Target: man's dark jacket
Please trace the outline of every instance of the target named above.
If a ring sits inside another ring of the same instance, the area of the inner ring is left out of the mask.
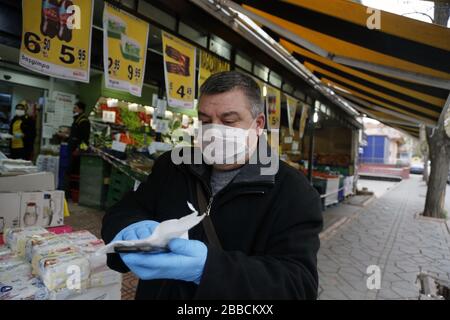
[[[209,245],[201,223],[189,231],[189,238],[205,242],[208,247],[208,254],[200,284],[175,280],[162,280],[140,281],[137,290],[136,299],[316,299],[318,287],[317,254],[320,244],[318,235],[322,228],[322,211],[319,195],[310,185],[304,175],[280,160],[278,172],[274,175],[260,175],[261,164],[246,164],[231,183],[214,196],[211,212],[211,218],[222,246],[222,250]],[[190,213],[187,200],[198,208],[196,193],[196,181],[200,179],[208,195],[210,193],[210,167],[203,165],[174,165],[169,151],[158,158],[146,183],[141,184],[136,192],[129,193],[119,202],[108,210],[103,220],[102,237],[108,243],[126,226],[142,220],[155,220],[159,222],[169,219],[179,218]],[[108,267],[121,272],[130,271],[117,254],[108,254]]]
[[[89,120],[85,114],[82,113],[76,116],[75,115],[71,128],[69,139],[69,150],[72,152],[78,148],[81,143],[89,144],[90,130],[90,124]]]

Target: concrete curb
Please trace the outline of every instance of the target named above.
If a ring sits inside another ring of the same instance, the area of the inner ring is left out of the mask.
[[[322,240],[328,239],[332,237],[339,229],[360,215],[362,208],[361,209],[357,211],[350,216],[348,217],[344,217],[340,219],[334,223],[325,230],[322,231],[319,235],[319,239]]]
[[[360,205],[354,205],[352,206],[356,206],[361,208],[355,212],[355,213],[348,217],[344,217],[340,219],[334,223],[325,230],[322,231],[319,235],[320,240],[323,240],[331,238],[339,229],[360,215],[363,209],[375,200],[381,198],[377,198],[374,194],[370,198],[365,201]],[[388,191],[392,191],[405,181],[406,180],[401,180]],[[346,205],[350,205],[352,204],[348,204]],[[447,227],[450,228],[450,226]]]
[[[359,216],[363,209],[377,198],[375,195],[373,195],[363,203],[360,205],[352,205],[360,208],[354,213],[348,217],[344,217],[340,219],[334,223],[326,229],[322,231],[319,235],[320,240],[322,240],[327,239],[331,237],[342,227]],[[350,205],[352,204],[348,204],[346,205]]]

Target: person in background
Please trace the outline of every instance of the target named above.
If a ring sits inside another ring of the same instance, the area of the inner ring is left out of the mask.
[[[85,114],[86,107],[85,103],[79,101],[74,104],[73,110],[73,117],[74,119],[71,128],[70,133],[67,137],[67,134],[58,133],[59,138],[67,139],[69,154],[69,161],[68,168],[65,175],[65,188],[67,192],[69,188],[69,175],[78,175],[80,170],[80,159],[79,152],[83,145],[89,145],[90,129],[90,122],[88,118]]]
[[[15,110],[15,115],[11,122],[10,127],[10,134],[13,136],[11,140],[11,158],[16,159],[31,160],[32,158],[34,141],[36,136],[36,128],[35,123],[33,119],[27,115],[27,108],[25,104],[17,104]]]
[[[80,101],[74,104],[73,113],[74,120],[72,124],[70,134],[68,139],[69,149],[72,156],[74,155],[77,156],[79,155],[80,145],[84,144],[89,145],[90,129],[90,123],[88,118],[85,114],[86,105]]]

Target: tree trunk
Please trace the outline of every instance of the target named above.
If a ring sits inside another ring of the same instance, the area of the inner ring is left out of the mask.
[[[423,154],[424,162],[424,168],[423,175],[422,179],[427,183],[428,183],[429,175],[428,168],[429,154],[428,150]]]
[[[427,128],[427,136],[429,144],[429,155],[431,163],[431,170],[429,178],[424,212],[424,216],[439,218],[445,218],[445,211],[444,207],[445,203],[445,194],[450,162],[450,152],[449,139],[446,134],[443,125],[440,123],[433,133],[431,128]]]
[[[434,1],[434,23],[439,25],[446,26],[447,26],[450,16],[450,2],[448,1]]]
[[[429,156],[431,164],[431,172],[429,177],[428,184],[425,207],[423,215],[431,217],[441,218],[445,218],[445,195],[447,178],[449,173],[450,157],[450,140],[445,131],[445,117],[450,107],[450,94],[440,115],[437,126],[434,130],[427,128],[426,133],[429,149]],[[445,26],[447,26],[450,14],[450,4],[439,1],[434,1],[434,23]]]

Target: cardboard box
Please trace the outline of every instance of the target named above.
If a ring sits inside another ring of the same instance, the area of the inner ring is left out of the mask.
[[[24,192],[47,191],[55,191],[55,179],[53,173],[49,172],[37,172],[39,173],[26,174],[22,175],[10,176],[0,176],[0,192]]]
[[[34,226],[51,227],[63,225],[64,221],[64,191],[50,191],[47,192],[21,193],[20,206],[20,226],[25,227]]]
[[[6,228],[14,228],[20,226],[20,193],[0,193],[0,233]]]

